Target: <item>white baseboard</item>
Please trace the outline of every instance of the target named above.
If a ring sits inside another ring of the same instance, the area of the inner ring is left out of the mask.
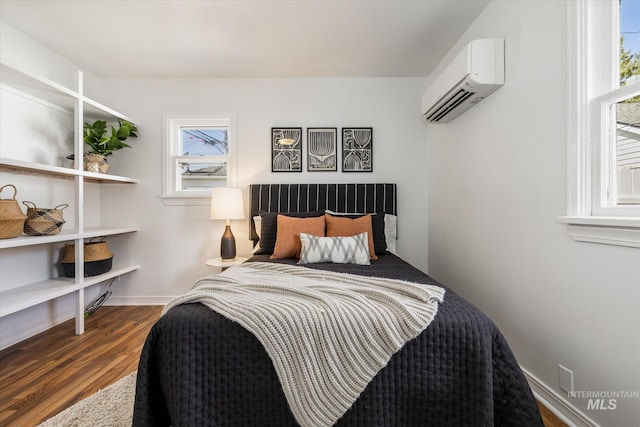
[[[558,417],[562,421],[570,427],[599,427],[601,426],[583,413],[563,397],[557,393],[525,369],[521,367],[536,399],[539,401]]]
[[[141,305],[139,306],[154,305],[165,305],[176,297],[172,296],[112,296],[103,304],[106,306],[134,306]]]

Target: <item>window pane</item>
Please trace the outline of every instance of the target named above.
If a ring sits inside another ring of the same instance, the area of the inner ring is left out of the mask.
[[[214,187],[222,187],[226,186],[227,180],[227,166],[225,162],[215,163],[205,163],[179,162],[179,180],[178,191],[199,191],[208,190]]]
[[[635,76],[640,76],[640,1],[634,0],[621,0],[620,3],[620,47],[620,86],[636,81],[640,78]]]
[[[616,168],[618,184],[618,204],[640,204],[640,102],[628,102],[636,100],[632,98],[616,104]]]
[[[228,129],[225,127],[221,128],[207,127],[181,127],[181,151],[180,155],[187,156],[196,156],[227,155],[229,150],[228,137]]]

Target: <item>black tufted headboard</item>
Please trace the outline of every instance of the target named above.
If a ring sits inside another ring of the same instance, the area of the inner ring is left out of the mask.
[[[253,216],[259,215],[260,212],[306,212],[330,210],[343,213],[384,213],[397,215],[397,205],[396,184],[380,183],[370,184],[250,184],[250,222],[250,239],[256,242],[258,238],[253,220]]]

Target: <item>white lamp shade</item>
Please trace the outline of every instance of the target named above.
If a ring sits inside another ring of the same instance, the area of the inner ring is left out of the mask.
[[[238,188],[221,187],[223,188],[213,188],[212,191],[210,218],[214,220],[221,220],[244,219],[245,217],[243,198],[242,190]]]

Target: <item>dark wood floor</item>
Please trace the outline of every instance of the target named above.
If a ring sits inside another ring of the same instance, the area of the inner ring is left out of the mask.
[[[555,415],[546,407],[539,402],[538,401],[538,406],[540,410],[543,420],[545,427],[566,427],[568,426]]]
[[[27,427],[36,425],[132,372],[136,369],[141,349],[147,334],[159,316],[162,307],[156,306],[138,306],[134,307],[103,307],[87,319],[84,335],[74,335],[74,321],[71,320],[4,350],[0,351],[0,426],[14,426]],[[546,408],[540,405],[546,427],[567,427]]]
[[[81,335],[74,335],[75,322],[71,320],[4,350],[0,351],[0,426],[34,426],[123,377],[137,369],[137,364],[144,341],[151,327],[159,317],[162,306],[138,306],[134,307],[102,307],[86,319],[86,332]]]

